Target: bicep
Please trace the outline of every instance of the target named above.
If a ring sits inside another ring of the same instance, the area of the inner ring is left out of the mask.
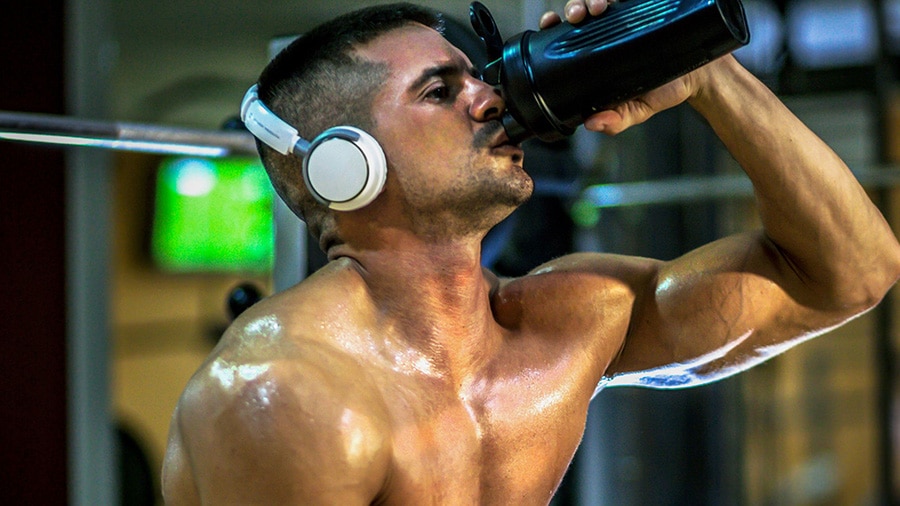
[[[819,334],[841,321],[835,312],[812,307],[809,287],[778,249],[759,232],[734,236],[712,243],[671,262],[659,263],[654,274],[645,280],[646,285],[638,288],[629,328],[617,358],[607,371],[608,384],[671,388],[695,385],[719,379],[761,362],[797,343]]]
[[[275,366],[256,375],[238,372],[230,377],[227,390],[216,380],[209,381],[187,401],[187,408],[182,410],[181,430],[199,493],[204,504],[370,504],[382,487],[388,462],[387,430],[371,400],[357,390],[349,390],[318,367],[298,369]]]

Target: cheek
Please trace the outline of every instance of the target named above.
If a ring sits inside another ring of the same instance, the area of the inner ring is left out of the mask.
[[[468,159],[457,151],[455,153],[439,140],[418,138],[407,140],[394,144],[395,150],[386,151],[390,170],[389,177],[393,177],[401,191],[409,198],[415,198],[414,195],[429,195],[435,192],[442,193],[450,186],[458,184],[461,168],[467,164]]]
[[[413,125],[417,127],[408,131],[405,135],[394,135],[385,138],[382,144],[389,162],[396,166],[407,166],[428,172],[442,166],[454,165],[464,162],[471,153],[469,147],[472,141],[460,133],[430,125]]]
[[[410,181],[415,179],[425,184],[445,178],[452,177],[452,173],[471,162],[473,134],[471,125],[459,116],[448,111],[440,111],[444,114],[425,114],[414,110],[401,112],[396,109],[392,109],[398,115],[378,117],[378,139],[384,149],[389,164],[397,174],[395,176],[403,175],[403,179]]]

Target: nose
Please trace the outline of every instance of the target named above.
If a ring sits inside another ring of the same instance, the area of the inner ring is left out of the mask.
[[[472,118],[479,122],[483,122],[500,119],[505,109],[505,103],[503,99],[499,88],[490,85],[479,79],[472,78],[470,82],[473,90],[474,96],[470,106],[470,114]]]

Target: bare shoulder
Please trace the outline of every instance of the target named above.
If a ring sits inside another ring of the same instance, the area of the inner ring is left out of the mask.
[[[366,286],[353,261],[343,258],[331,262],[297,285],[265,299],[247,311],[243,322],[239,320],[235,322],[238,326],[252,324],[252,320],[260,316],[275,315],[294,332],[310,329],[324,322],[333,321],[335,317],[346,318],[363,311],[368,301]]]
[[[202,502],[230,504],[260,502],[269,504],[300,503],[369,504],[379,493],[386,479],[390,457],[390,427],[383,399],[357,360],[321,337],[320,319],[314,316],[330,301],[313,279],[312,287],[299,287],[255,305],[231,326],[215,351],[192,378],[179,403],[173,423],[173,434],[177,434],[176,447],[169,450],[182,452],[189,467],[179,472],[189,472]],[[329,275],[338,287],[342,273],[339,268]]]
[[[608,253],[583,252],[566,255],[550,261],[534,269],[528,276],[537,276],[549,274],[562,274],[582,276],[616,284],[624,284],[629,285],[645,282],[647,277],[656,271],[663,262],[641,257]]]
[[[644,258],[598,253],[576,253],[561,257],[541,265],[526,275],[518,278],[499,280],[495,291],[494,305],[515,312],[527,307],[530,312],[543,318],[557,314],[561,317],[569,317],[582,311],[587,315],[613,316],[610,311],[618,313],[628,311],[636,299],[651,283],[661,262]]]
[[[590,360],[597,364],[609,364],[622,348],[630,325],[636,303],[649,288],[660,263],[648,259],[596,253],[577,253],[558,258],[539,267],[522,277],[497,281],[491,303],[498,322],[509,328],[518,328],[531,335],[544,336],[556,345],[567,342],[589,352]]]

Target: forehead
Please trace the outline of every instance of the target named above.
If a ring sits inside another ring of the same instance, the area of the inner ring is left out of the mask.
[[[471,67],[471,63],[464,53],[449,42],[439,33],[433,29],[417,23],[410,24],[381,35],[356,50],[356,54],[373,61],[386,63],[390,68],[393,75],[402,81],[414,79],[423,70],[439,65],[457,65],[463,68]]]

